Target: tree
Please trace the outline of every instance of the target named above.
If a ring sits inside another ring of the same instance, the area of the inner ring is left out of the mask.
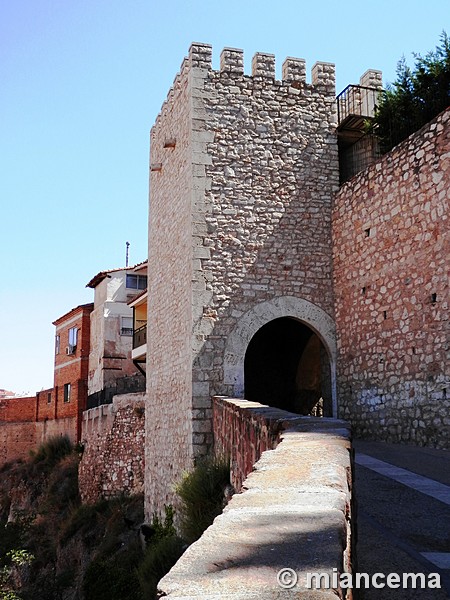
[[[450,40],[444,30],[441,36],[441,44],[433,51],[428,52],[424,58],[415,53],[415,66],[413,70],[409,68],[404,57],[399,62],[397,66],[397,79],[392,85],[388,85],[379,102],[371,129],[380,138],[382,151],[386,152],[431,120],[450,105]]]

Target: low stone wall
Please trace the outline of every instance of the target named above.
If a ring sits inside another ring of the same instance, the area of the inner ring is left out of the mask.
[[[123,493],[128,494],[144,493],[144,458],[145,424],[144,420],[145,402],[144,394],[136,393],[116,396],[112,404],[104,405],[85,411],[83,416],[81,441],[85,449],[79,467],[79,485],[82,502],[93,503],[103,498],[110,498]]]
[[[37,449],[42,443],[51,437],[58,436],[67,435],[74,444],[76,441],[75,436],[76,428],[75,417],[71,417],[54,420],[23,422],[0,422],[0,467],[7,462],[21,459],[25,460],[29,458],[30,452]]]
[[[214,451],[216,455],[229,457],[231,466],[231,483],[238,492],[241,488],[244,480],[265,450],[275,448],[278,442],[280,433],[282,429],[282,418],[292,414],[281,410],[250,401],[216,396],[213,403]]]
[[[235,494],[223,512],[197,542],[190,546],[174,567],[159,583],[160,592],[173,600],[197,599],[256,598],[260,600],[278,598],[351,598],[351,590],[308,590],[307,573],[320,572],[332,575],[335,568],[338,573],[352,572],[352,457],[349,425],[342,420],[302,417],[252,402],[214,397],[215,447],[230,454],[236,482],[247,469],[248,459],[240,453],[258,454],[259,450],[263,453],[242,485],[243,493]],[[291,589],[283,589],[276,580],[279,570],[291,568],[299,579]],[[262,450],[266,443],[276,446],[273,450]],[[262,435],[261,443],[255,442],[260,431]],[[239,445],[233,450],[234,440]]]

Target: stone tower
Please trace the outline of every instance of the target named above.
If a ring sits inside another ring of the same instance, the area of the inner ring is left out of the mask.
[[[320,405],[324,414],[336,414],[335,377],[336,357],[332,284],[331,203],[339,182],[338,165],[334,64],[317,62],[312,68],[311,83],[306,82],[305,60],[288,57],[282,66],[282,81],[275,79],[275,56],[257,53],[252,60],[252,75],[244,75],[242,50],[225,48],[220,56],[220,70],[212,70],[210,45],[194,43],[184,61],[151,132],[149,246],[146,441],[146,480],[147,516],[172,500],[173,482],[211,447],[211,396],[218,394],[245,397],[304,414]]]

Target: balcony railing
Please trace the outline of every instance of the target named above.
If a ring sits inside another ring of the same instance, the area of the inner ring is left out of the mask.
[[[145,377],[139,374],[118,378],[114,384],[90,395],[87,398],[87,410],[105,404],[112,404],[114,396],[124,394],[141,392],[145,392],[146,388],[146,384]]]
[[[359,121],[363,118],[373,117],[378,102],[379,95],[384,92],[379,88],[373,88],[355,85],[348,85],[337,97],[338,123],[338,127],[344,126],[344,122],[348,121],[356,117]]]
[[[133,336],[133,349],[137,348],[147,343],[147,324],[145,324],[134,331]]]

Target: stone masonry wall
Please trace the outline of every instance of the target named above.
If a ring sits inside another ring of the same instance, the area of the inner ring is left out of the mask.
[[[263,410],[267,410],[266,432],[273,428],[277,412],[280,427],[279,442],[275,449],[264,451],[243,485],[243,493],[235,494],[224,510],[198,541],[191,545],[172,569],[158,584],[159,592],[171,599],[214,598],[218,600],[232,598],[248,599],[299,598],[352,598],[351,590],[307,590],[306,585],[306,572],[352,572],[352,459],[350,433],[347,423],[333,419],[317,419],[305,417],[240,400],[214,398],[214,406],[231,428],[236,426],[235,439],[240,436],[243,422],[247,416],[249,430],[260,429],[264,421]],[[291,589],[282,589],[277,580],[278,571],[291,568],[298,577]],[[214,433],[219,440],[225,432],[224,444],[228,443],[230,432],[221,427]]]
[[[331,202],[338,185],[334,65],[318,62],[312,69],[312,83],[306,83],[305,61],[297,58],[284,61],[282,82],[275,79],[274,55],[258,54],[254,57],[251,76],[243,74],[243,52],[229,48],[222,51],[220,71],[212,70],[210,45],[193,43],[151,133],[149,251],[148,355],[147,454],[147,513],[172,499],[171,486],[196,457],[206,454],[212,447],[212,396],[218,394],[235,395],[234,381],[224,382],[227,339],[242,317],[260,304],[284,297],[305,302],[311,308],[317,307],[333,319],[333,299],[331,281]]]
[[[145,430],[144,421],[145,403],[143,394],[127,394],[114,397],[113,403],[88,410],[83,414],[82,433],[83,455],[79,467],[79,487],[83,502],[93,503],[103,498],[108,498],[123,494],[136,494],[143,493],[144,479],[144,446]]]
[[[196,85],[194,97],[194,115],[199,128],[194,155],[202,160],[201,174],[194,178],[193,250],[194,254],[193,339],[194,360],[193,373],[194,419],[203,420],[202,431],[210,431],[210,398],[216,394],[239,395],[244,391],[225,377],[229,336],[249,311],[275,299],[295,298],[319,308],[333,318],[333,299],[331,281],[331,205],[333,193],[338,188],[338,161],[335,131],[336,118],[334,65],[316,62],[311,71],[311,84],[306,83],[306,67],[303,59],[287,58],[283,65],[281,82],[275,78],[275,56],[258,52],[253,58],[251,77],[243,73],[243,51],[229,48],[222,51],[219,72],[211,69],[211,47],[198,45],[190,48]],[[207,452],[210,441],[207,435],[196,435],[194,439],[194,456]],[[193,427],[200,433],[200,422]]]
[[[151,131],[148,284],[150,292],[148,299],[147,370],[146,436],[146,485],[145,508],[148,519],[156,509],[162,510],[164,504],[173,502],[172,484],[184,470],[192,467],[192,355],[191,346],[192,324],[192,300],[191,199],[192,189],[190,84],[186,60]]]
[[[395,442],[404,442],[450,448],[449,302],[449,267],[450,131],[450,108],[377,162],[344,185],[336,196],[333,218],[334,275],[338,339],[338,373],[340,416],[351,420],[357,435]]]

